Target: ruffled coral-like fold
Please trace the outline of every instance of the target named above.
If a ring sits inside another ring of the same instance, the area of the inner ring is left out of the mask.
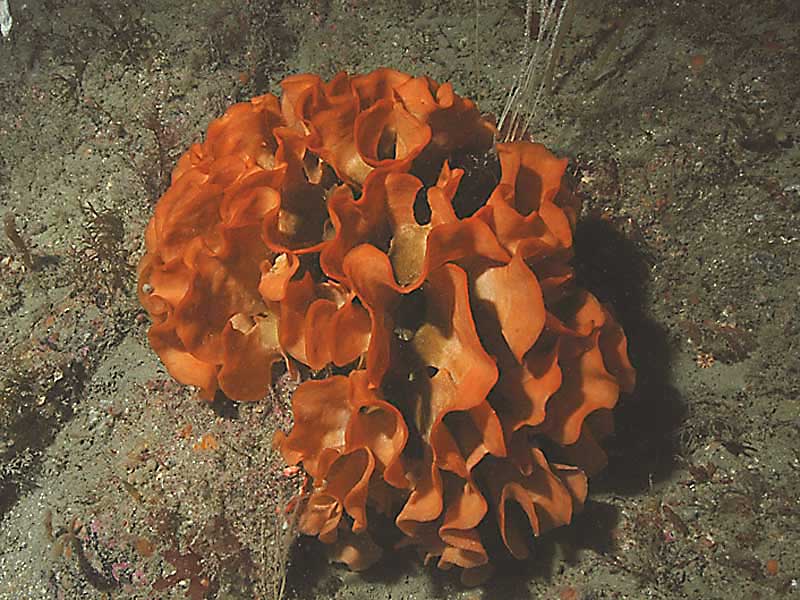
[[[565,246],[571,244],[572,234],[569,221],[560,209],[554,204],[554,200],[560,189],[562,179],[567,163],[567,159],[558,159],[541,144],[522,142],[497,144],[496,148],[501,165],[501,176],[500,185],[509,185],[514,191],[513,207],[521,216],[528,216],[534,213],[538,213],[552,235]],[[486,203],[492,205],[491,199]]]
[[[524,356],[536,341],[544,328],[545,320],[545,306],[541,290],[536,277],[519,255],[514,255],[506,265],[487,267],[474,277],[473,284],[474,298],[481,306],[484,318],[493,329],[501,333],[517,361],[521,362]],[[526,306],[526,311],[520,311],[519,306]]]
[[[343,506],[341,498],[326,493],[314,492],[307,500],[303,507],[297,523],[298,530],[307,535],[318,536],[321,541],[332,543],[337,539],[338,529],[343,511]]]
[[[537,261],[531,265],[531,269],[535,274],[539,283],[546,306],[551,306],[564,299],[574,292],[574,286],[570,285],[574,282],[575,274],[574,269],[567,263],[564,262],[562,257],[556,258],[549,257]]]
[[[553,472],[539,449],[530,449],[534,467],[528,475],[524,474],[511,463],[492,461],[479,471],[479,475],[484,482],[496,512],[497,520],[503,542],[514,557],[520,559],[528,557],[529,550],[524,528],[513,522],[507,508],[508,503],[516,503],[525,515],[533,535],[538,536],[544,531],[567,523],[571,520],[573,508],[572,494],[580,492],[581,488],[578,481],[572,478],[569,487]]]
[[[320,77],[313,74],[303,73],[284,78],[280,83],[282,91],[280,102],[280,109],[285,122],[288,127],[307,133],[307,128],[304,123],[305,115],[314,111],[319,103],[322,81]]]
[[[170,184],[174,185],[185,173],[190,172],[206,175],[211,164],[213,164],[213,157],[207,154],[201,143],[193,143],[184,155],[180,157],[170,176]]]
[[[183,255],[189,245],[200,236],[209,235],[219,220],[219,208],[223,195],[223,187],[206,183],[207,176],[191,171],[179,179],[174,186],[170,187],[163,197],[163,201],[158,204],[152,221],[153,227],[151,239],[151,248],[157,245],[159,254],[164,262],[169,262]]]
[[[341,497],[344,508],[353,520],[352,531],[357,534],[366,530],[367,522],[366,506],[369,490],[369,481],[374,469],[374,455],[369,449],[361,447],[342,457],[332,464],[326,475],[327,482],[325,488],[327,493]]]
[[[582,424],[586,416],[595,410],[602,408],[613,408],[619,395],[619,385],[614,377],[605,368],[601,351],[596,345],[599,331],[588,340],[592,347],[576,356],[562,357],[561,361],[563,376],[562,386],[556,393],[541,428],[555,441],[561,444],[573,444],[580,434]]]
[[[562,372],[558,364],[558,346],[554,344],[550,348],[535,349],[528,353],[521,363],[508,362],[501,371],[498,388],[498,398],[494,403],[509,433],[527,425],[531,426],[540,424],[545,419],[546,405],[551,396],[562,386]]]
[[[386,209],[392,233],[389,256],[396,279],[403,286],[410,284],[418,279],[422,271],[427,237],[431,229],[431,225],[420,225],[414,217],[414,203],[418,192],[422,187],[422,182],[414,176],[406,174],[390,174],[386,179]]]
[[[506,456],[506,446],[505,437],[500,420],[493,406],[488,402],[484,402],[466,411],[453,412],[448,415],[448,426],[457,442],[467,470],[471,471],[487,454]]]
[[[306,158],[308,151],[307,140],[296,132],[282,127],[276,133],[278,145],[274,172],[283,174],[279,187],[280,194],[275,208],[267,213],[263,220],[263,242],[272,250],[278,253],[290,251],[301,253],[317,252],[321,249],[327,217],[325,206],[326,188],[307,172]]]
[[[384,99],[393,99],[396,95],[396,90],[404,83],[413,78],[409,75],[389,68],[379,68],[369,73],[350,78],[351,85],[358,98],[360,106],[364,108],[371,106]]]
[[[328,198],[328,207],[331,223],[334,229],[334,237],[325,245],[320,254],[320,264],[324,272],[330,277],[345,282],[346,276],[343,270],[344,255],[357,246],[368,242],[376,246],[382,245],[388,238],[386,207],[385,173],[374,171],[365,180],[363,193],[359,199],[355,200],[351,189],[346,186],[336,186]]]
[[[350,570],[358,572],[367,569],[380,560],[383,552],[381,547],[376,544],[368,533],[355,534],[347,529],[340,529],[337,540],[331,546],[330,559],[334,562],[344,563]]]
[[[463,169],[450,169],[448,161],[444,161],[435,185],[427,189],[427,199],[430,210],[430,223],[433,227],[458,220],[453,206],[453,202],[464,173]]]
[[[255,292],[257,285],[257,266],[247,270],[246,265],[231,258],[223,259],[198,251],[193,261],[194,274],[187,292],[177,305],[173,315],[177,334],[186,348],[199,359],[211,363],[221,363],[223,359],[221,340],[222,330],[234,314],[241,313],[248,315],[258,314],[265,310],[262,300]],[[231,252],[237,253],[246,249],[246,245]],[[260,262],[258,255],[251,257],[256,262]]]
[[[616,379],[622,391],[631,393],[635,387],[636,373],[628,358],[627,345],[627,339],[620,325],[609,318],[604,323],[600,333],[599,344],[606,368]]]
[[[268,313],[252,317],[239,313],[232,318],[223,330],[222,336],[223,352],[223,362],[218,374],[220,389],[229,397],[244,400],[258,400],[266,396],[272,382],[272,365],[282,360],[283,355],[278,338],[278,325],[275,315]]]
[[[313,380],[305,382],[298,387],[292,398],[292,407],[295,423],[290,433],[281,443],[281,451],[288,464],[296,464],[302,461],[305,469],[312,477],[321,477],[321,472],[318,466],[323,451],[327,448],[339,449],[344,447],[346,429],[352,410],[348,399],[350,382],[343,376],[335,376],[322,380]]]
[[[468,407],[459,395],[459,389],[454,380],[446,371],[440,370],[429,380],[420,375],[419,395],[415,398],[415,427],[432,449],[435,466],[467,479],[470,471],[486,454],[505,455],[505,445],[504,436],[500,422],[492,407],[484,401],[473,407]]]
[[[310,304],[304,321],[305,339],[305,363],[313,369],[318,370],[333,361],[332,346],[338,340],[335,336],[337,332],[333,330],[332,324],[338,309],[337,305],[334,301],[323,298],[319,298]],[[358,348],[351,360],[355,359],[361,353]],[[364,319],[364,324],[368,326],[368,320]]]
[[[472,481],[468,479],[464,481],[457,478],[448,478],[447,493],[448,505],[438,534],[445,545],[439,563],[439,568],[448,568],[452,565],[464,568],[473,568],[488,563],[488,555],[476,528],[485,516],[488,506],[483,496]]]
[[[292,405],[296,423],[291,433],[281,441],[281,450],[287,461],[293,464],[302,461],[307,472],[319,480],[325,479],[329,460],[340,460],[338,453],[350,453],[359,448],[365,448],[372,457],[373,466],[387,482],[398,487],[408,486],[400,458],[406,443],[408,432],[401,414],[398,409],[381,398],[374,389],[369,387],[366,372],[362,370],[355,370],[348,377],[336,376],[320,381],[311,380],[302,384],[293,396]],[[320,422],[320,415],[331,415],[331,419]],[[304,424],[318,426],[313,430],[304,428]],[[336,450],[337,455],[325,454],[326,450]]]
[[[549,314],[547,327],[561,335],[559,354],[559,363],[563,376],[562,385],[554,395],[540,429],[562,446],[576,443],[581,433],[581,427],[586,417],[596,410],[613,408],[619,395],[621,382],[631,385],[634,378],[633,371],[626,359],[618,354],[624,343],[618,336],[617,326],[599,302],[589,292],[582,292],[570,300],[570,320],[565,324]],[[618,377],[607,370],[607,362],[620,370]],[[608,334],[610,342],[604,345],[599,342]]]
[[[216,158],[232,155],[246,156],[256,162],[265,161],[265,155],[272,154],[276,148],[272,132],[275,127],[282,125],[283,121],[277,98],[269,94],[252,99],[251,101],[236,104],[228,109],[224,115],[210,124],[203,148],[204,152]]]
[[[306,356],[306,342],[305,317],[309,307],[315,298],[315,285],[310,273],[305,273],[302,278],[288,281],[285,287],[284,294],[280,304],[280,324],[279,335],[281,346],[292,356],[303,362]]]
[[[427,77],[418,77],[407,81],[396,88],[396,93],[402,100],[407,110],[420,121],[429,124],[434,133],[427,153],[433,155],[446,154],[458,150],[481,152],[491,147],[495,131],[493,126],[482,118],[474,103],[469,100],[456,95],[451,84],[447,83],[440,85]]]
[[[296,423],[291,433],[279,441],[282,453],[289,463],[302,462],[307,472],[314,477],[314,488],[303,511],[299,525],[302,532],[319,536],[324,541],[334,541],[343,510],[353,519],[352,532],[362,533],[367,525],[366,508],[373,478],[379,478],[391,485],[407,487],[401,456],[408,434],[401,414],[395,407],[381,399],[368,385],[365,371],[354,371],[348,378],[337,376],[320,382],[308,381],[299,387],[293,398],[293,407]],[[319,416],[336,414],[334,418],[325,420],[322,429]],[[304,424],[317,426],[312,430],[306,430]]]
[[[561,447],[558,452],[558,459],[582,470],[587,476],[591,477],[602,471],[607,466],[607,456],[599,442],[613,431],[613,423],[600,426],[597,422],[609,420],[610,410],[604,409],[598,409],[586,417],[579,436],[575,443]]]
[[[619,392],[619,385],[614,377],[606,370],[601,352],[597,345],[599,332],[595,332],[584,342],[589,346],[586,350],[581,343],[569,344],[565,343],[560,354],[559,362],[563,373],[562,387],[553,395],[544,421],[540,429],[559,444],[572,444],[578,439],[584,419],[592,412],[601,408],[611,408],[615,405]]]
[[[138,266],[138,271],[140,275],[140,284],[137,289],[139,300],[151,316],[155,322],[160,323],[171,313],[174,306],[178,304],[188,291],[193,275],[191,270],[187,268],[184,262],[178,258],[174,259],[167,264],[163,263],[159,256],[152,254],[148,254],[143,257]],[[145,289],[145,283],[149,287]]]
[[[308,272],[302,279],[288,282],[280,309],[280,325],[279,334],[281,346],[296,359],[314,369],[320,369],[330,363],[343,366],[357,359],[366,351],[370,338],[370,320],[366,310],[353,302],[354,294],[331,282],[315,286]]]
[[[427,383],[428,393],[419,395],[416,399],[414,414],[416,428],[432,449],[435,463],[438,468],[452,472],[462,477],[468,477],[468,470],[465,458],[456,438],[448,425],[444,423],[444,417],[461,407],[458,396],[458,391],[455,381],[446,371],[440,371]]]
[[[280,194],[278,190],[285,175],[285,169],[279,168],[271,171],[255,170],[251,173],[246,172],[226,189],[219,207],[218,220],[229,228],[249,226],[259,228],[264,218],[280,206]]]
[[[494,526],[512,556],[527,557],[530,538],[569,522],[586,498],[588,477],[606,465],[601,443],[613,430],[612,410],[621,391],[632,391],[636,374],[628,359],[626,336],[608,308],[579,286],[570,259],[580,201],[565,173],[566,163],[540,144],[517,142],[494,145],[495,127],[449,85],[386,68],[363,75],[338,74],[328,82],[311,73],[285,78],[280,99],[268,94],[234,105],[210,125],[204,142],[192,145],[180,160],[145,232],[146,255],[139,261],[137,295],[152,319],[148,340],[174,378],[200,388],[200,396],[211,401],[219,390],[235,401],[264,399],[279,367],[305,379],[292,396],[293,427],[273,439],[288,464],[301,464],[313,485],[300,504],[299,530],[330,544],[332,558],[357,569],[367,568],[381,553],[370,535],[374,512],[394,520],[401,546],[412,546],[442,569],[457,567],[465,584],[481,583],[494,569],[481,535]]]
[[[152,325],[148,333],[148,339],[153,349],[159,356],[170,374],[179,381],[200,388],[202,396],[207,399],[213,399],[214,393],[218,388],[217,369],[216,365],[200,360],[187,351],[183,343],[177,335],[174,323],[169,318],[162,322]]]
[[[378,471],[382,474],[384,480],[391,485],[400,488],[408,487],[409,482],[406,476],[406,469],[400,455],[407,444],[408,430],[402,415],[396,407],[380,398],[374,389],[370,388],[365,371],[359,370],[350,374],[350,401],[353,411],[346,433],[346,447],[368,447],[375,458]]]
[[[354,123],[354,131],[356,148],[362,160],[372,167],[395,171],[406,169],[429,143],[431,138],[431,129],[425,124],[420,122],[405,109],[402,104],[388,98],[377,102],[359,114]]]
[[[363,244],[353,249],[345,258],[343,268],[346,278],[368,312],[371,322],[370,339],[367,351],[366,365],[371,385],[378,386],[388,368],[392,351],[391,336],[394,326],[393,312],[400,301],[400,288],[394,280],[393,270],[388,256],[370,244]]]
[[[427,526],[441,516],[444,506],[444,499],[442,478],[438,467],[434,464],[431,450],[427,447],[423,457],[409,473],[413,487],[408,499],[397,516],[395,522],[397,526],[407,537],[411,543],[423,537],[425,532],[431,533],[431,528]]]
[[[482,403],[497,380],[498,373],[496,364],[483,348],[478,337],[471,311],[466,273],[456,265],[448,264],[429,274],[423,291],[427,300],[425,321],[417,331],[412,343],[414,348],[424,363],[437,369],[439,373],[445,373],[455,386],[455,394],[459,409],[468,410]]]
[[[374,466],[373,455],[365,448],[359,448],[351,452],[338,455],[330,464],[324,474],[325,478],[325,487],[313,490],[298,520],[298,529],[308,535],[318,535],[321,541],[331,543],[337,539],[337,529],[344,511],[353,519],[352,532],[357,533],[363,532],[367,526],[366,504],[369,482]]]
[[[267,302],[280,302],[285,298],[289,284],[292,278],[298,270],[300,265],[298,257],[293,253],[282,253],[271,259],[265,259],[259,266],[261,276],[258,287],[258,291],[262,298]]]
[[[435,270],[440,266],[450,262],[457,262],[467,259],[507,263],[510,256],[498,242],[497,238],[487,224],[476,218],[471,218],[460,221],[443,224],[433,229],[428,236],[424,265],[419,278],[427,273]],[[422,282],[418,279],[411,287],[416,287]]]
[[[466,478],[471,468],[487,453],[505,454],[502,430],[498,418],[486,401],[487,396],[497,379],[497,366],[480,344],[471,315],[465,271],[454,265],[447,265],[430,274],[423,289],[426,300],[424,317],[410,344],[420,364],[428,368],[416,375],[419,384],[411,387],[417,391],[414,401],[415,428],[431,447],[435,466]],[[435,372],[431,378],[425,371],[430,369]]]
[[[557,159],[540,144],[515,142],[496,146],[502,169],[501,181],[488,200],[486,206],[477,211],[481,218],[491,225],[504,247],[513,254],[519,254],[524,258],[538,258],[551,255],[557,251],[565,251],[572,246],[572,226],[569,216],[555,203],[567,161]]]
[[[407,536],[400,545],[415,545],[425,557],[426,562],[439,556],[438,566],[446,570],[454,566],[463,567],[462,580],[466,585],[476,585],[484,581],[491,572],[488,562],[488,555],[477,529],[487,511],[487,502],[472,481],[449,475],[444,485],[435,467],[424,472],[430,473],[431,477],[426,476],[418,480],[416,488],[397,518],[397,525]],[[432,466],[428,459],[423,465]],[[443,511],[446,502],[447,509]]]
[[[389,254],[397,281],[403,286],[418,287],[428,271],[436,268],[448,260],[454,260],[470,253],[469,245],[479,246],[480,242],[479,233],[468,225],[458,223],[452,205],[452,198],[463,171],[457,170],[451,171],[445,162],[437,184],[427,189],[425,193],[427,205],[430,212],[428,223],[420,224],[415,214],[415,208],[423,183],[417,178],[407,174],[389,174],[385,179],[386,210],[392,235],[389,250]],[[428,245],[428,235],[438,227],[451,222],[456,226],[434,238],[432,247]],[[487,252],[503,252],[496,244]],[[483,236],[489,236],[488,230]]]
[[[328,340],[327,361],[337,366],[344,366],[360,358],[367,350],[371,333],[371,325],[368,313],[361,305],[357,304],[354,296],[350,295],[339,306],[331,318],[328,328],[331,336]]]
[[[357,148],[355,136],[355,123],[360,110],[357,96],[349,89],[333,97],[324,96],[320,97],[319,103],[322,108],[307,117],[306,121],[310,131],[309,148],[334,169],[337,174],[343,181],[359,187],[373,169],[363,158]]]

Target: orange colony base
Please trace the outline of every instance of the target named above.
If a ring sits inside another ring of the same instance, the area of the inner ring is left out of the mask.
[[[210,125],[205,143],[194,145],[180,160],[146,230],[146,253],[139,266],[139,298],[153,320],[148,339],[172,375],[210,400],[219,391],[235,401],[262,400],[280,370],[290,369],[304,379],[292,398],[294,427],[275,441],[288,464],[301,464],[314,484],[301,506],[299,530],[332,545],[333,555],[354,569],[366,568],[381,554],[371,536],[378,523],[393,523],[400,546],[412,546],[443,569],[460,566],[464,583],[480,583],[492,572],[488,546],[522,559],[528,555],[530,537],[570,522],[587,497],[587,476],[603,468],[606,457],[597,442],[612,430],[611,411],[621,391],[631,391],[636,376],[627,358],[625,334],[605,307],[574,282],[572,238],[580,202],[562,179],[566,164],[538,143],[495,143],[495,127],[481,116],[473,102],[455,95],[452,86],[384,68],[358,77],[340,73],[328,83],[311,74],[284,79],[281,98],[268,94],[234,106]]]

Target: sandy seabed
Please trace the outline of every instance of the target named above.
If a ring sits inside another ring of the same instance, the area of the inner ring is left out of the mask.
[[[13,30],[0,44],[0,204],[6,232],[0,245],[0,600],[60,598],[184,598],[203,592],[207,598],[270,598],[283,522],[272,515],[298,485],[269,450],[273,430],[287,427],[291,382],[284,382],[267,402],[253,405],[203,404],[169,377],[146,343],[147,320],[135,299],[133,275],[147,221],[176,159],[230,104],[271,90],[293,73],[366,72],[382,65],[448,82],[487,112],[499,113],[520,65],[526,9],[517,2],[460,3],[332,1],[309,2],[11,1]],[[622,399],[616,410],[617,432],[608,445],[610,466],[590,484],[590,502],[572,525],[537,540],[531,560],[500,565],[496,577],[482,589],[463,590],[454,575],[421,565],[412,554],[397,554],[362,576],[328,564],[318,543],[301,538],[291,552],[287,598],[418,599],[778,598],[798,591],[800,375],[800,221],[800,8],[795,2],[712,2],[600,2],[580,4],[531,132],[569,162],[584,199],[574,262],[583,284],[614,308],[627,333],[639,380],[635,393]]]

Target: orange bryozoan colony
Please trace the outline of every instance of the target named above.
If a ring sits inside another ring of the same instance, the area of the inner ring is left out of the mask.
[[[487,547],[504,547],[517,559],[528,555],[530,537],[569,522],[586,497],[588,475],[603,467],[606,458],[596,441],[611,430],[610,409],[634,381],[622,329],[594,296],[576,286],[570,261],[578,201],[562,180],[566,163],[537,143],[494,144],[495,131],[472,102],[456,95],[450,85],[382,68],[363,76],[340,74],[328,83],[311,74],[284,79],[282,98],[268,94],[234,106],[210,125],[205,143],[195,145],[181,158],[146,230],[146,253],[139,266],[139,298],[153,319],[148,339],[176,380],[199,387],[208,400],[219,390],[233,400],[263,399],[277,371],[286,367],[306,377],[293,396],[294,428],[275,440],[288,463],[301,464],[314,483],[298,517],[300,530],[334,546],[334,554],[353,568],[365,568],[378,553],[370,535],[379,524],[394,523],[401,546],[414,546],[441,567],[461,566],[465,583],[481,581],[491,570]]]

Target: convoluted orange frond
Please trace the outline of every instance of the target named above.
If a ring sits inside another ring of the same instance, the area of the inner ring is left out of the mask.
[[[466,584],[478,583],[492,572],[492,558],[483,537],[490,524],[512,557],[527,557],[531,538],[568,523],[586,500],[587,478],[606,464],[599,442],[612,430],[611,412],[621,391],[631,391],[635,378],[621,328],[596,298],[576,285],[570,262],[579,201],[562,179],[566,163],[538,143],[493,143],[495,132],[472,102],[455,94],[451,86],[384,68],[362,76],[337,75],[329,83],[312,74],[286,78],[281,99],[269,94],[232,107],[209,127],[207,138],[183,155],[146,231],[146,253],[139,264],[139,297],[153,319],[149,340],[174,378],[198,387],[207,400],[220,390],[235,401],[259,400],[268,393],[276,368],[287,368],[306,377],[293,396],[294,427],[275,440],[288,463],[301,464],[313,482],[298,519],[300,530],[332,545],[334,558],[362,570],[382,553],[370,535],[379,512],[393,521],[402,541],[445,569],[459,567]],[[481,163],[500,175],[492,190],[474,182],[487,180],[462,165]]]

